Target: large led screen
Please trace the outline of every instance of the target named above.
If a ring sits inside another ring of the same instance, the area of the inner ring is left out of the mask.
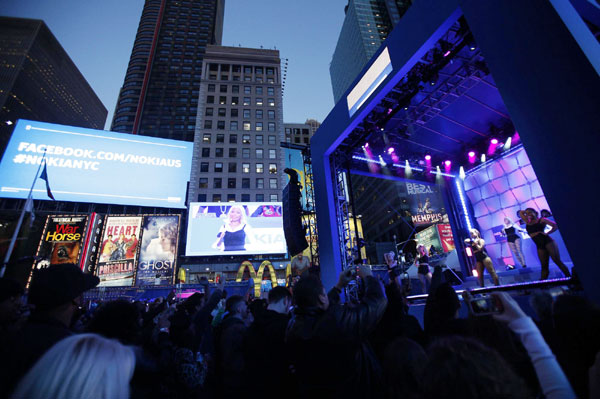
[[[282,204],[277,202],[253,203],[234,203],[230,202],[222,203],[191,203],[189,208],[186,256],[273,254],[286,253],[286,246],[283,229]]]
[[[49,187],[57,201],[85,202],[178,208],[185,208],[186,189],[190,174],[193,143],[142,136],[23,120],[16,124],[0,165],[0,197],[26,199],[42,160],[46,163]],[[37,178],[33,192],[34,199],[49,199],[44,181]]]

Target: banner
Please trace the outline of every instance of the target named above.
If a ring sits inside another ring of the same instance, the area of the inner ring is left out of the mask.
[[[448,223],[448,217],[444,205],[443,199],[438,187],[433,185],[406,182],[407,197],[409,205],[411,219],[414,225],[423,225],[441,222]]]
[[[180,221],[178,215],[153,215],[144,217],[142,241],[141,243],[139,261],[136,276],[136,286],[173,284],[175,275],[175,262],[177,258],[179,235],[179,225]]]
[[[415,239],[418,245],[423,245],[429,252],[432,245],[436,251],[439,251],[442,246],[440,242],[440,238],[438,233],[437,226],[430,226],[419,232],[415,234]]]
[[[100,278],[100,282],[99,286],[131,286],[133,283],[137,254],[139,243],[139,237],[142,217],[136,216],[107,216],[99,250],[98,260],[96,268],[96,275]]]
[[[437,224],[437,228],[439,235],[439,240],[441,244],[442,250],[445,252],[449,252],[455,249],[455,245],[452,230],[450,224]]]
[[[51,265],[69,263],[80,266],[80,260],[86,232],[88,217],[79,215],[67,215],[63,216],[48,216],[45,225],[42,236],[36,253],[36,257],[35,269],[45,268]]]

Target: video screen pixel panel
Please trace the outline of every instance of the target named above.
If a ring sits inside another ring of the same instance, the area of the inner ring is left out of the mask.
[[[12,136],[0,163],[0,197],[26,199],[42,158],[46,161],[49,184],[56,201],[84,202],[177,208],[185,208],[186,189],[190,174],[193,143],[53,124],[24,120],[20,120],[15,127]],[[33,193],[33,199],[49,200],[44,181],[37,178]]]

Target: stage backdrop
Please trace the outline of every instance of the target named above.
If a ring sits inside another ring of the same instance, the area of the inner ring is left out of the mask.
[[[527,208],[533,208],[538,211],[546,209],[551,211],[525,150],[521,147],[501,158],[467,175],[464,181],[465,191],[473,207],[474,215],[481,229],[482,236],[486,242],[486,249],[498,269],[508,264],[515,264],[505,239],[499,233],[502,227],[504,216],[514,221],[518,221],[517,211]],[[540,262],[537,256],[535,245],[527,234],[522,234],[523,249],[528,265],[539,266]],[[557,242],[563,262],[570,263],[571,260],[559,232],[552,233],[552,238]]]

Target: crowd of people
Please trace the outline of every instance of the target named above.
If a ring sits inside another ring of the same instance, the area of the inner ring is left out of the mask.
[[[81,272],[75,265],[63,264],[35,271],[24,303],[24,289],[15,281],[0,278],[0,398],[302,398],[541,398],[600,398],[600,310],[580,295],[566,293],[555,298],[546,291],[533,292],[529,298],[536,317],[530,318],[510,295],[500,292],[492,295],[501,310],[494,315],[458,317],[461,301],[438,268],[434,271],[421,325],[410,313],[403,287],[393,275],[388,280],[375,277],[366,265],[340,273],[338,283],[327,293],[317,273],[307,270],[291,289],[279,286],[268,292],[268,299],[253,298],[251,289],[246,296],[228,295],[222,284],[212,288],[204,279],[204,290],[178,302],[175,294],[149,301],[120,300],[83,302],[83,293],[98,284],[98,278]],[[345,286],[356,279],[360,291],[359,300],[343,301]]]

